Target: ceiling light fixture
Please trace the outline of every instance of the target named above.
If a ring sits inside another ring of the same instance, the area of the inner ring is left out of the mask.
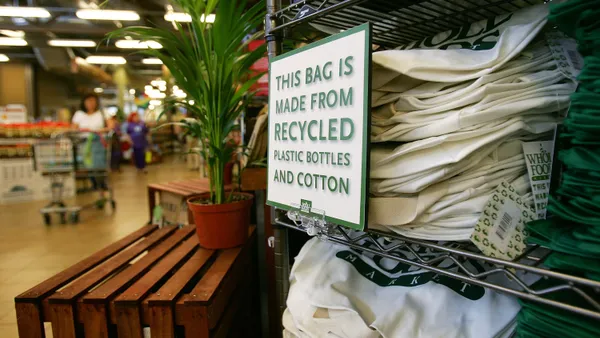
[[[161,65],[164,63],[158,58],[146,58],[142,59],[142,61],[143,64],[152,65]]]
[[[98,93],[102,93],[104,92],[103,88],[97,87],[95,89],[94,87],[94,92],[100,94]]]
[[[88,56],[86,59],[87,62],[91,64],[126,64],[126,59],[120,56]]]
[[[165,86],[166,86],[166,81],[162,80],[153,80],[152,82],[151,80],[151,85],[156,87]]]
[[[4,54],[0,54],[0,62],[8,62],[10,60],[9,57]]]
[[[131,95],[135,95],[136,94],[136,90],[134,89],[130,89],[129,92]]]
[[[3,46],[25,46],[28,44],[27,41],[21,38],[4,37],[0,37],[0,45]]]
[[[192,18],[189,14],[181,12],[167,12],[164,16],[164,20],[171,22],[191,22]],[[216,16],[215,14],[210,14],[206,17],[206,21],[204,13],[201,17],[201,21],[204,22],[210,23],[214,23]]]
[[[152,99],[162,99],[166,98],[166,94],[161,92],[156,92],[152,91],[152,92],[147,93],[148,97]]]
[[[8,37],[12,37],[21,38],[25,37],[25,32],[21,30],[0,30],[0,34],[2,34]]]
[[[156,49],[160,49],[164,47],[159,43],[155,41],[151,41],[129,40],[119,40],[115,42],[115,46],[118,48],[125,49],[149,49],[147,48]]]
[[[51,39],[53,40],[48,40],[48,44],[51,46],[56,47],[88,47],[88,48],[92,47],[96,47],[96,43],[92,40],[79,40],[57,39]]]
[[[149,103],[151,105],[158,106],[162,105],[162,101],[158,100],[150,100]]]
[[[8,6],[0,6],[0,16],[7,17],[35,18],[47,18],[51,17],[50,12],[43,8],[39,7],[30,7]]]
[[[76,16],[81,19],[94,20],[99,20],[122,21],[136,21],[140,20],[139,14],[133,11],[125,10],[111,10],[89,9],[81,9],[76,12]]]

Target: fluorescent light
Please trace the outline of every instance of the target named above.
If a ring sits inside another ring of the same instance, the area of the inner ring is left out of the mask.
[[[94,92],[97,93],[102,93],[104,92],[103,88],[97,87],[95,89],[94,87]]]
[[[162,105],[162,101],[158,100],[150,100],[149,103],[151,105],[157,106]]]
[[[76,12],[76,16],[81,19],[94,20],[99,20],[122,21],[136,21],[140,20],[139,14],[133,11],[125,10],[111,10],[89,9],[81,9]]]
[[[154,89],[153,86],[149,85],[146,85],[144,88],[146,92],[151,91]]]
[[[169,12],[164,15],[164,19],[167,21],[174,22],[191,22],[192,20],[191,16],[189,14],[180,12]]]
[[[11,37],[22,38],[25,36],[25,32],[21,30],[0,30],[0,33],[6,36]]]
[[[10,59],[4,54],[0,54],[0,62],[8,62]]]
[[[160,87],[159,85],[159,90],[162,92],[166,91],[167,89],[165,85],[161,85]]]
[[[91,40],[78,40],[58,39],[51,39],[53,40],[48,40],[48,44],[51,46],[58,47],[95,47],[97,43]]]
[[[192,18],[189,14],[181,12],[169,12],[164,15],[164,19],[167,21],[174,22],[191,22]],[[215,14],[210,14],[206,17],[206,21],[204,13],[201,17],[201,21],[203,22],[214,23],[216,17]]]
[[[126,63],[126,59],[120,56],[88,56],[86,59],[87,62],[91,64],[124,64]]]
[[[33,18],[48,18],[52,16],[46,9],[39,7],[29,7],[7,6],[0,6],[0,16],[7,17]]]
[[[3,46],[25,46],[28,44],[27,41],[21,38],[4,37],[0,37],[0,45]]]
[[[162,80],[153,80],[152,82],[151,80],[151,85],[156,87],[165,86],[166,86],[166,81]]]
[[[136,93],[135,89],[130,89],[129,92],[131,95],[135,95]]]
[[[161,92],[156,92],[152,91],[147,93],[148,97],[152,99],[164,99],[166,96],[166,94]]]
[[[216,16],[215,14],[209,14],[206,18],[206,20],[204,15],[201,16],[201,21],[203,22],[214,23]]]
[[[118,48],[127,49],[149,49],[147,48],[156,49],[160,49],[164,47],[159,43],[155,41],[145,41],[143,42],[139,40],[119,40],[115,42],[115,46]]]
[[[154,65],[160,65],[164,63],[159,59],[157,58],[146,58],[141,60],[143,64]]]

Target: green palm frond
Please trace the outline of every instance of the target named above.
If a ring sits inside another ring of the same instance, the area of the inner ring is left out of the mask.
[[[243,98],[253,95],[250,88],[264,74],[254,74],[249,68],[265,54],[265,45],[253,51],[248,51],[247,44],[263,35],[259,30],[262,24],[265,11],[263,0],[247,10],[246,0],[172,0],[173,4],[191,16],[192,21],[188,23],[175,23],[177,30],[151,27],[127,27],[114,31],[106,37],[110,39],[127,36],[140,41],[156,41],[162,45],[163,49],[146,49],[139,52],[144,55],[160,59],[169,70],[180,88],[187,93],[187,103],[170,98],[165,101],[166,106],[181,106],[186,108],[191,119],[183,122],[190,133],[197,137],[203,145],[202,155],[209,164],[211,193],[212,202],[218,205],[227,201],[224,191],[223,172],[225,164],[229,161],[235,149],[228,144],[228,135],[236,127],[234,123],[244,109]],[[203,22],[202,18],[211,14],[216,14],[214,23]],[[190,100],[194,100],[194,105],[189,104]]]

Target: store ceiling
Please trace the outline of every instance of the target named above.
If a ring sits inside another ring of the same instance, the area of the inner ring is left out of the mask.
[[[161,74],[161,66],[144,64],[141,61],[143,57],[135,53],[136,49],[123,49],[115,47],[115,41],[106,41],[104,35],[122,26],[140,25],[173,28],[172,23],[165,20],[164,15],[170,9],[168,0],[99,0],[95,1],[61,0],[16,0],[3,2],[3,5],[29,7],[27,6],[43,7],[51,13],[51,18],[32,19],[0,17],[0,36],[10,36],[12,31],[24,31],[28,46],[0,46],[0,53],[5,54],[12,60],[22,60],[37,61],[47,69],[62,68],[73,58],[77,56],[84,58],[91,55],[124,56],[127,60],[127,66],[130,71],[143,76],[156,76]],[[122,10],[132,10],[139,14],[140,21],[121,21],[87,20],[78,18],[75,13],[78,9],[87,8],[94,8],[99,6],[103,9]],[[85,48],[79,47],[68,48],[60,47],[51,47],[47,44],[49,39],[78,39],[93,40],[98,46]],[[110,72],[110,66],[101,66]],[[251,4],[261,0],[248,1]]]

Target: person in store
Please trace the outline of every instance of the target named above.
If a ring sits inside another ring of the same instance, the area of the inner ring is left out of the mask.
[[[107,132],[114,129],[114,121],[105,119],[104,115],[100,109],[100,100],[98,96],[90,93],[84,96],[81,102],[80,110],[76,111],[72,119],[72,124],[78,129],[84,131],[103,132]]]
[[[145,123],[141,119],[138,113],[134,112],[129,115],[128,119],[127,132],[130,136],[133,148],[133,154],[135,165],[139,172],[148,173],[145,169],[146,163],[145,157],[145,153],[148,143],[147,139],[148,129]]]
[[[91,93],[85,95],[82,99],[80,106],[80,110],[76,111],[72,118],[72,124],[75,129],[79,129],[81,131],[89,131],[97,133],[105,133],[114,129],[114,121],[105,119],[103,112],[101,111],[100,98],[95,94]],[[100,199],[97,206],[101,207],[105,201],[104,192],[109,190],[104,177],[89,177],[92,184],[92,189],[100,191]]]
[[[108,120],[114,125],[113,132],[114,132],[113,136],[111,140],[111,170],[114,172],[121,172],[120,165],[123,157],[121,145],[121,140],[122,134],[117,112],[111,112]]]

